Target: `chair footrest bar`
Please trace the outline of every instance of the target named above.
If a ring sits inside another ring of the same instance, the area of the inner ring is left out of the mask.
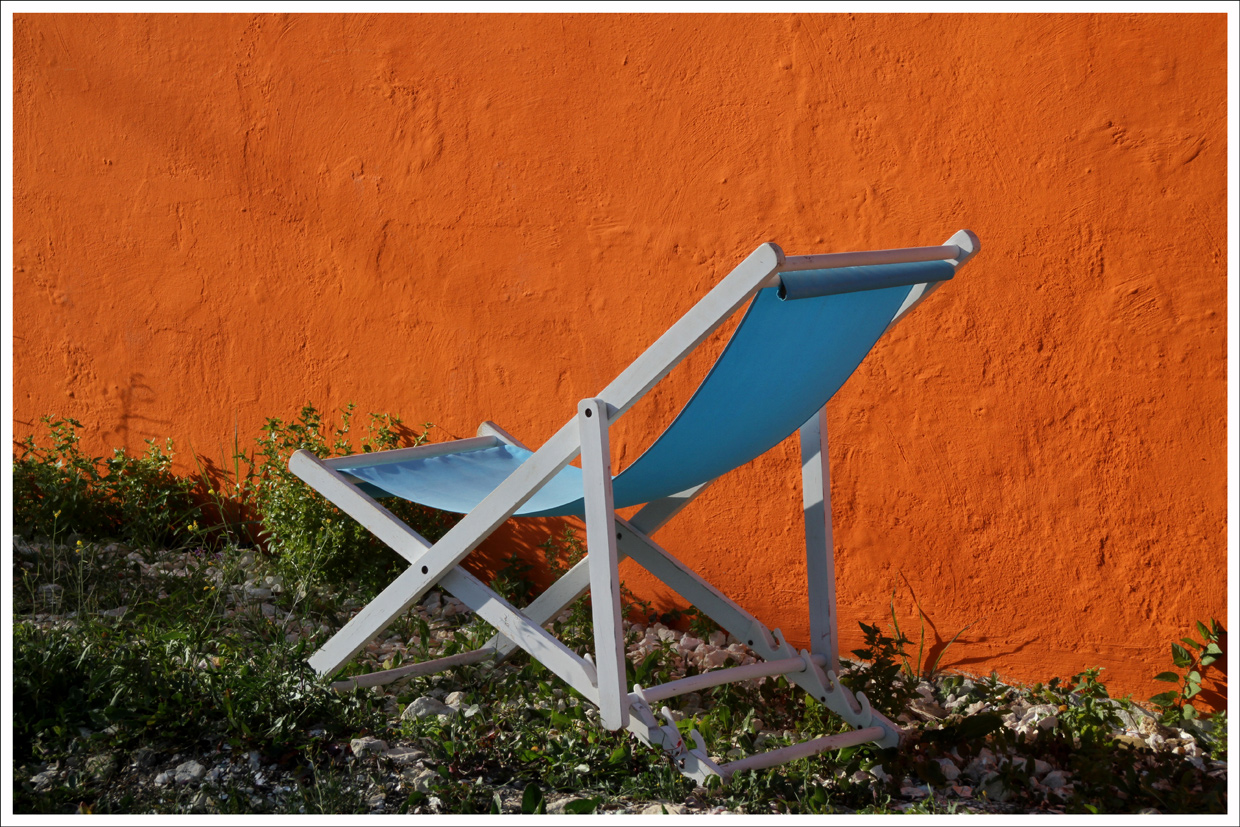
[[[331,688],[339,692],[346,692],[358,688],[365,688],[383,685],[408,677],[434,674],[457,666],[473,664],[493,658],[497,650],[486,647],[454,655],[399,667],[379,672],[362,675],[332,683]]]
[[[804,671],[807,667],[805,661],[799,657],[764,661],[742,666],[716,670],[650,687],[643,688],[644,699],[651,703],[723,684]]]
[[[825,751],[843,749],[883,738],[886,731],[881,727],[874,726],[832,736],[823,737],[720,765],[720,770],[726,779],[739,772],[756,769],[763,769],[780,765],[793,760],[810,757]]]

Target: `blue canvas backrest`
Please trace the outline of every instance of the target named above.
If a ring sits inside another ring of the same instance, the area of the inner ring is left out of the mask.
[[[720,357],[675,420],[637,460],[613,480],[615,507],[646,503],[708,481],[753,460],[792,434],[835,394],[882,335],[917,284],[951,279],[955,268],[947,260],[801,272],[784,276],[785,286],[760,289]],[[532,454],[522,449],[503,444],[483,449],[357,469],[340,466],[374,496],[396,495],[422,504],[460,513],[468,512]],[[556,475],[515,513],[527,516],[582,515],[582,471],[569,465]]]
[[[899,281],[933,282],[952,277],[954,268],[946,260],[797,273],[794,289],[767,288],[760,291],[720,357],[678,417],[648,450],[614,480],[616,503],[636,504],[672,494],[709,480],[758,457],[795,432],[836,393],[881,336],[913,288],[911,284],[858,291],[860,284]],[[798,295],[797,287],[804,291],[796,300],[781,300],[779,292]],[[825,285],[834,291],[825,295],[812,295]],[[840,287],[854,292],[833,292]]]

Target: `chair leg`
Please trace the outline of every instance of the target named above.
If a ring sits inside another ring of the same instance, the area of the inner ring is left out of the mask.
[[[608,431],[609,407],[602,399],[585,399],[579,405],[578,419],[581,433],[583,482],[591,597],[594,624],[595,652],[601,720],[604,727],[613,730],[627,727],[629,720],[619,586],[617,541],[612,490]]]
[[[830,474],[827,438],[826,411],[825,406],[801,426],[800,433],[803,501],[806,543],[810,638],[810,651],[827,659],[827,670],[838,672],[838,629],[831,507],[830,502]]]

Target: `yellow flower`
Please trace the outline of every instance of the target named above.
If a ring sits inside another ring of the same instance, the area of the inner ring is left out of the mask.
[[[76,544],[80,548],[83,544],[81,540],[78,540]]]
[[[61,510],[56,510],[54,513],[54,518],[58,518],[61,514]]]

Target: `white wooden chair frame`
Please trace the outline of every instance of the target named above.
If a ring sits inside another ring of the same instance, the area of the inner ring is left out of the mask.
[[[863,693],[852,694],[837,680],[838,644],[825,407],[800,428],[811,647],[798,651],[665,550],[650,537],[707,487],[709,482],[646,505],[630,520],[620,519],[613,510],[608,428],[759,289],[780,285],[780,273],[868,265],[947,260],[959,267],[980,248],[975,235],[962,229],[942,246],[786,258],[774,243],[762,244],[594,398],[581,400],[575,416],[436,543],[430,543],[335,469],[345,458],[321,460],[303,449],[291,456],[290,469],[410,562],[409,567],[309,659],[319,675],[331,675],[434,587],[440,585],[499,631],[478,650],[333,683],[337,689],[372,686],[493,658],[502,660],[519,646],[598,707],[607,729],[627,728],[643,742],[666,750],[682,773],[701,782],[713,774],[726,780],[739,771],[770,767],[823,752],[869,742],[888,747],[898,745],[902,730],[871,708]],[[804,689],[855,728],[852,732],[820,738],[720,765],[711,760],[697,731],[691,733],[693,745],[686,744],[665,706],[662,723],[654,712],[665,699],[722,684],[778,674]],[[523,610],[517,609],[458,564],[579,453],[582,458],[588,555]],[[626,688],[617,562],[627,555],[763,658],[762,662],[717,670],[649,688]],[[542,627],[590,589],[596,640],[594,658],[579,656]],[[485,422],[475,438],[369,454],[367,464],[391,462],[520,442],[492,423]],[[898,322],[938,286],[938,282],[915,286],[890,324]]]

